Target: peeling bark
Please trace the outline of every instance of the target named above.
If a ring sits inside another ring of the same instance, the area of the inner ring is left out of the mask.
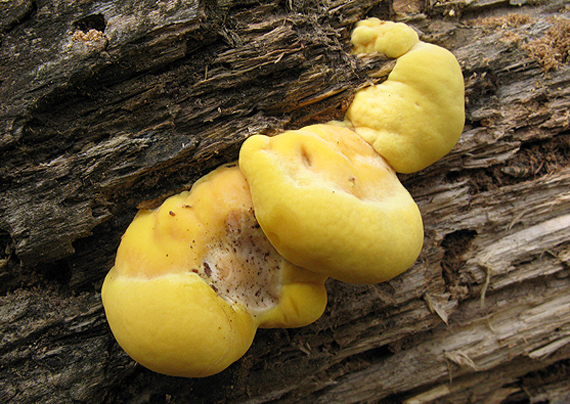
[[[349,2],[175,2],[127,1],[45,2],[21,0],[0,5],[0,261],[0,403],[159,403],[163,402],[284,403],[308,402],[325,403],[562,403],[570,401],[570,300],[568,296],[570,248],[570,68],[568,59],[570,7],[564,2],[500,1],[410,2],[359,1]],[[422,256],[410,270],[383,285],[357,286],[328,281],[329,305],[323,317],[311,326],[289,330],[260,330],[248,354],[223,373],[204,379],[180,379],[155,374],[133,363],[116,344],[105,321],[99,297],[101,281],[111,266],[121,236],[139,206],[153,207],[167,196],[190,187],[195,180],[218,165],[236,159],[240,143],[253,133],[269,133],[342,117],[354,91],[386,76],[392,65],[383,57],[360,59],[350,56],[349,34],[355,22],[366,15],[401,20],[417,28],[424,40],[445,46],[457,56],[465,76],[467,125],[459,143],[446,158],[421,172],[401,177],[423,213],[426,235]]]

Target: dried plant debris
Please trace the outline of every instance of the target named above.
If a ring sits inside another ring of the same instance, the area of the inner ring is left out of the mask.
[[[471,24],[482,27],[486,30],[493,31],[501,30],[502,36],[499,40],[506,43],[514,43],[518,44],[521,40],[521,36],[519,32],[517,32],[520,28],[526,25],[532,24],[536,21],[532,17],[527,14],[513,13],[508,13],[510,14],[499,16],[492,16],[483,18],[479,18],[473,21]]]
[[[495,29],[500,27],[504,29],[509,28],[517,28],[523,25],[529,24],[534,22],[533,18],[527,14],[512,13],[502,16],[494,16],[482,18],[477,20],[477,23],[483,26]]]
[[[552,25],[544,35],[530,42],[522,44],[521,47],[527,54],[538,62],[544,71],[549,71],[558,69],[561,65],[567,63],[570,59],[570,20],[562,17],[552,17],[549,21]],[[527,14],[511,13],[506,15],[481,18],[475,20],[471,23],[486,29],[495,30],[499,29],[503,30],[502,42],[513,42],[518,44],[521,38],[519,30],[526,25],[533,24],[537,21]]]
[[[543,36],[527,44],[524,44],[522,47],[530,56],[537,60],[545,72],[558,69],[563,64],[570,62],[570,20],[560,17],[552,18],[552,26]]]

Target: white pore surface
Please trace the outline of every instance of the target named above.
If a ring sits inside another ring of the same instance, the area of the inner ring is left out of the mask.
[[[205,258],[203,272],[207,280],[219,296],[230,303],[240,303],[254,314],[264,311],[273,307],[278,303],[282,266],[286,263],[269,242],[256,220],[252,210],[244,212],[239,210],[229,216],[226,221],[226,237],[209,245],[209,252]]]

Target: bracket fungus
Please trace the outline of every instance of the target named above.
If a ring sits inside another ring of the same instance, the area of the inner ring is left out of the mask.
[[[381,21],[375,18],[359,21],[352,35],[355,54],[379,52],[397,60],[394,68],[384,83],[365,88],[357,92],[347,111],[346,117],[356,132],[369,142],[379,154],[383,156],[397,172],[410,173],[420,170],[434,163],[448,153],[458,141],[464,126],[464,82],[460,66],[452,53],[441,47],[420,41],[413,29],[401,23]]]
[[[320,317],[326,305],[325,277],[295,266],[281,257],[266,239],[254,217],[248,183],[234,163],[220,167],[196,182],[190,191],[170,197],[158,209],[140,211],[123,236],[114,265],[105,280],[101,292],[106,315],[112,331],[119,344],[136,361],[154,371],[174,376],[201,377],[219,372],[241,357],[249,348],[258,327],[297,327],[307,325]]]
[[[378,52],[398,59],[386,82],[357,91],[343,123],[319,124],[271,136],[253,135],[242,144],[238,163],[222,166],[197,181],[191,190],[168,198],[157,210],[140,210],[123,236],[115,262],[102,287],[102,298],[108,322],[119,344],[136,361],[154,371],[174,376],[203,377],[220,372],[247,352],[259,327],[301,327],[318,319],[325,309],[327,296],[324,284],[328,277],[352,283],[376,283],[390,279],[409,268],[417,258],[423,245],[423,226],[420,211],[408,191],[401,185],[395,172],[408,173],[421,170],[447,154],[457,141],[464,125],[463,80],[460,67],[450,51],[420,41],[415,31],[403,24],[381,21],[374,18],[360,22],[352,35],[355,53]]]
[[[299,130],[285,132],[273,137],[255,135],[245,141],[240,151],[239,165],[250,185],[256,216],[264,232],[280,254],[290,261],[302,267],[342,281],[353,283],[377,283],[392,278],[411,266],[419,255],[423,242],[423,229],[421,215],[417,206],[408,192],[400,183],[394,171],[372,147],[353,131],[344,127],[330,124],[309,126]]]

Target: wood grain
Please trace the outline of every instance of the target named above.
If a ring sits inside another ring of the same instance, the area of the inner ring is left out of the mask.
[[[23,0],[2,4],[0,82],[0,402],[19,403],[410,403],[561,403],[569,401],[570,327],[569,269],[570,249],[570,67],[564,54],[570,35],[565,29],[570,10],[565,1],[541,2],[472,1],[436,2],[365,1],[203,2],[100,1],[43,3]],[[103,277],[111,266],[120,237],[139,206],[154,207],[167,196],[188,188],[196,179],[221,163],[234,160],[245,137],[342,117],[356,89],[384,78],[392,65],[380,56],[360,60],[350,55],[349,34],[355,22],[367,15],[404,21],[415,27],[424,40],[445,46],[457,56],[465,77],[467,122],[460,142],[447,157],[427,169],[401,178],[422,210],[426,234],[423,252],[413,268],[387,283],[362,287],[328,281],[329,303],[323,318],[310,326],[291,330],[260,330],[247,355],[221,374],[205,379],[178,379],[155,374],[133,363],[115,343],[104,318],[99,293]],[[561,55],[556,66],[547,55]]]

